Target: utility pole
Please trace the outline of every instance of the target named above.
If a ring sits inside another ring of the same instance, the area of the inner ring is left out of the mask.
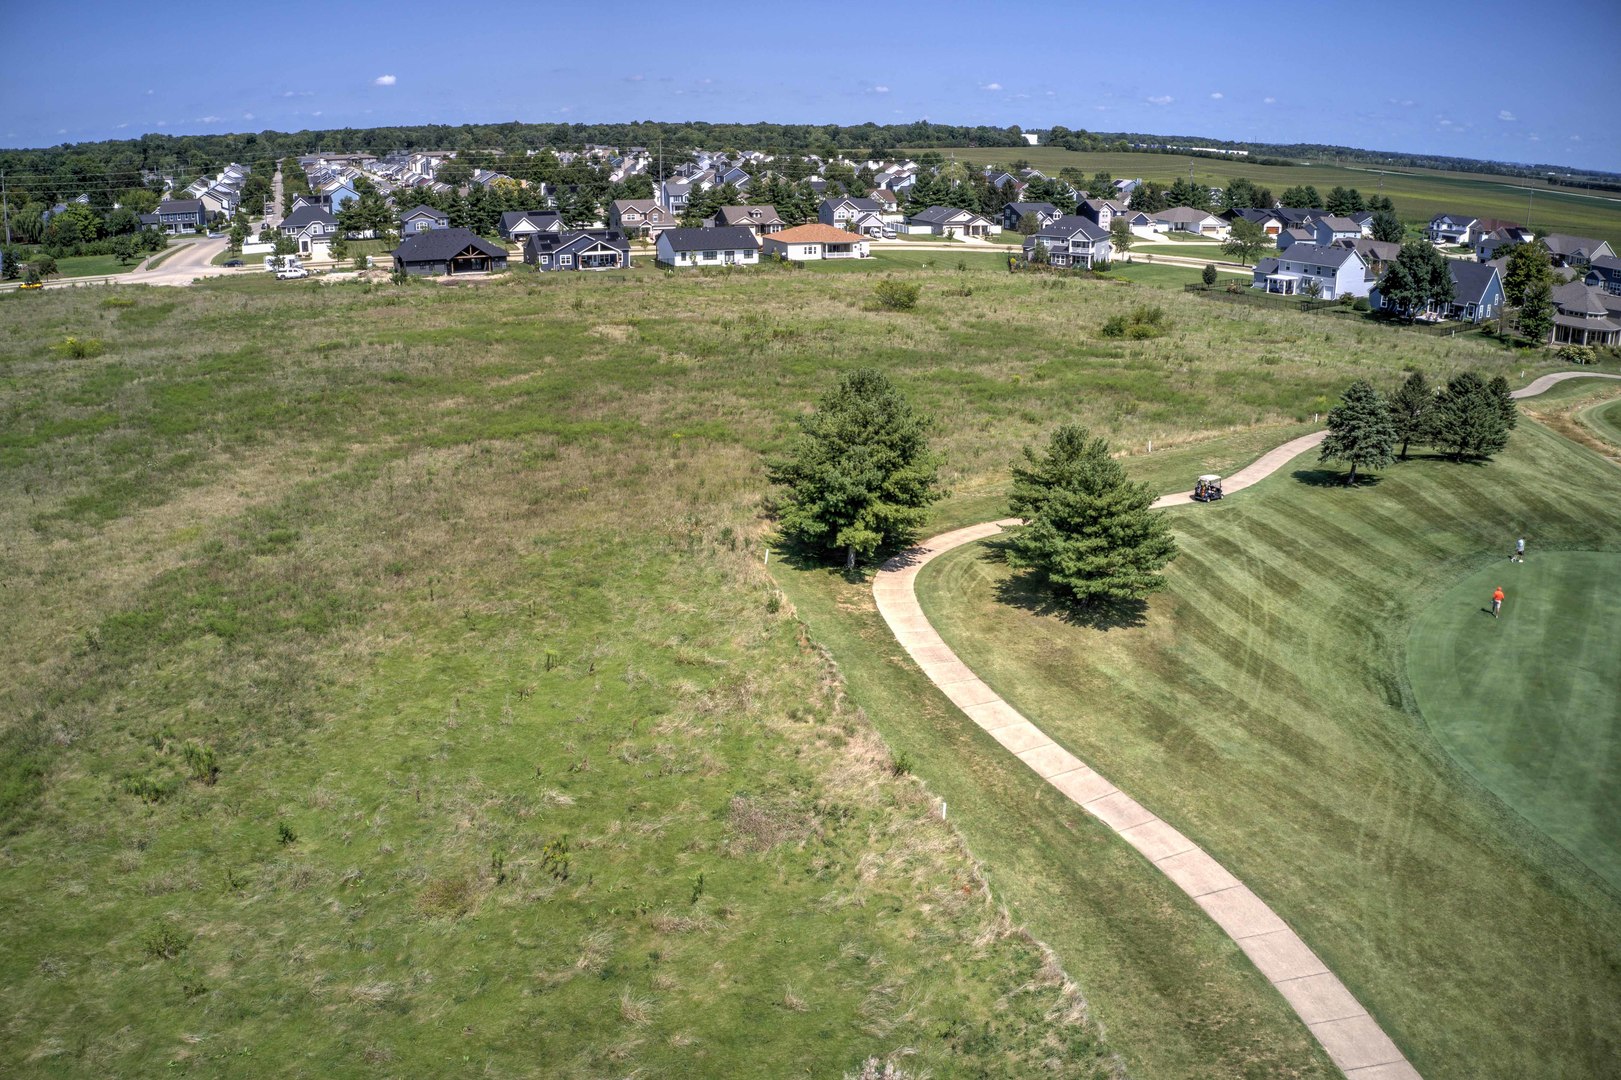
[[[3,207],[4,225],[6,236],[6,243],[9,248],[11,244],[11,232],[9,222],[9,200],[6,193],[4,172],[0,169],[0,207]]]

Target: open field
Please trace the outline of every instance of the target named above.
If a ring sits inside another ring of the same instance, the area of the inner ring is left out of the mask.
[[[1621,399],[1596,406],[1582,414],[1582,418],[1601,439],[1621,451]]]
[[[969,666],[1053,737],[1212,853],[1285,918],[1377,1017],[1425,1077],[1608,1076],[1621,1043],[1621,1019],[1609,1005],[1621,995],[1621,909],[1615,888],[1493,796],[1448,754],[1418,713],[1404,660],[1413,623],[1481,567],[1503,566],[1514,537],[1524,529],[1540,552],[1621,551],[1620,472],[1534,423],[1521,423],[1506,454],[1484,468],[1420,458],[1387,471],[1377,482],[1350,491],[1308,458],[1232,500],[1174,512],[1181,554],[1171,570],[1169,591],[1150,602],[1143,625],[1097,630],[1056,620],[979,544],[940,557],[919,580],[920,596],[932,622]],[[1584,798],[1608,762],[1571,777],[1572,797]],[[1592,647],[1614,639],[1595,629]]]
[[[1417,706],[1441,744],[1489,790],[1621,891],[1621,647],[1621,607],[1615,603],[1614,584],[1621,576],[1621,555],[1587,551],[1537,551],[1534,537],[1523,564],[1502,557],[1455,585],[1416,618],[1407,651],[1408,672]],[[1500,618],[1490,618],[1486,601],[1501,586],[1507,595]]]
[[[959,160],[973,164],[1004,164],[1021,158],[1050,176],[1067,167],[1082,169],[1088,176],[1107,170],[1116,178],[1156,179],[1168,183],[1187,174],[1191,159],[1195,178],[1217,187],[1236,177],[1246,177],[1279,195],[1287,187],[1311,183],[1324,195],[1336,185],[1355,188],[1365,195],[1382,194],[1391,197],[1404,221],[1426,223],[1438,212],[1466,213],[1521,222],[1540,232],[1563,231],[1621,243],[1621,200],[1597,194],[1580,194],[1538,186],[1533,189],[1516,178],[1403,169],[1374,172],[1368,166],[1346,167],[1323,162],[1296,166],[1265,166],[1238,160],[1220,160],[1199,156],[1128,153],[1082,153],[1050,147],[955,149],[948,152]]]
[[[903,1065],[938,1076],[1038,1073],[1053,1056],[1082,1076],[1118,1056],[1151,1076],[1329,1075],[1307,1035],[1255,971],[1133,856],[1018,796],[1022,780],[991,766],[949,830],[918,783],[891,766],[920,734],[904,680],[837,672],[763,570],[762,461],[839,370],[877,365],[936,417],[953,495],[940,520],[996,502],[1016,448],[1070,418],[1130,447],[1133,472],[1169,487],[1296,434],[1355,373],[1394,383],[1405,366],[1494,373],[1524,362],[1493,346],[1218,305],[1175,305],[1167,337],[1138,343],[1099,339],[1105,318],[1166,294],[1128,283],[914,267],[924,298],[912,314],[871,311],[871,276],[788,272],[508,276],[479,285],[330,285],[246,275],[179,290],[67,290],[0,299],[1,570],[18,619],[0,642],[0,903],[8,914],[0,965],[0,1070],[12,1075],[263,1074],[266,1062],[322,1075],[478,1072],[828,1075],[909,1046]],[[846,594],[805,574],[816,637]],[[930,748],[911,770],[931,784],[956,784],[945,754]],[[54,347],[67,335],[102,341],[103,355],[73,360]],[[1018,929],[1051,928],[1055,961]],[[1093,999],[1087,1014],[1064,972]]]

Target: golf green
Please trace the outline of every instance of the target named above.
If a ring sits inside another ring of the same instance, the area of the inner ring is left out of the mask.
[[[1584,551],[1538,552],[1533,546],[1523,564],[1504,558],[1460,581],[1417,619],[1408,644],[1408,672],[1417,703],[1438,738],[1453,757],[1513,809],[1616,886],[1621,887],[1621,646],[1621,608],[1615,593],[1621,578],[1621,554]],[[1500,618],[1490,617],[1490,596],[1499,585],[1506,594]]]
[[[1621,398],[1597,406],[1583,413],[1582,418],[1601,438],[1615,446],[1621,447]]]

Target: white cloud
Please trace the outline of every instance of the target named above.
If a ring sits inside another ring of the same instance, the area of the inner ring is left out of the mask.
[[[311,115],[315,117],[319,117],[323,115],[322,110],[314,110]]]
[[[890,87],[886,85],[876,85],[872,88],[872,92],[881,94],[890,93]]]
[[[67,129],[58,129],[56,134],[62,135],[68,133]]]
[[[1108,110],[1108,106],[1099,104],[1094,106],[1095,111],[1103,112]]]
[[[1214,100],[1221,100],[1224,98],[1224,94],[1218,91],[1210,93],[1210,98]]]
[[[291,98],[296,96],[295,91],[289,90],[284,92],[283,97],[286,98]]]
[[[1514,122],[1517,118],[1513,112],[1506,110],[1501,110],[1498,114],[1498,120],[1506,122]]]
[[[1263,104],[1271,105],[1276,103],[1277,98],[1269,96],[1263,99]]]
[[[626,77],[626,81],[631,82],[641,82],[645,80],[645,76],[641,74],[634,74]]]
[[[391,74],[379,75],[374,81],[374,85],[386,87],[395,85],[397,81],[396,76]]]
[[[211,124],[220,122],[221,118],[213,115],[200,117],[195,119],[194,123]]]
[[[255,115],[251,112],[246,112],[242,114],[242,119],[251,121],[255,119]]]
[[[1540,142],[1540,136],[1535,133],[1531,133],[1528,137],[1529,141],[1536,142]]]
[[[1171,104],[1175,99],[1170,95],[1158,95],[1151,96],[1146,99],[1148,103],[1158,106],[1163,106]]]
[[[145,96],[150,96],[154,94],[154,90],[149,89],[145,91]]]
[[[1569,141],[1574,142],[1582,142],[1582,137],[1578,134],[1574,134],[1569,137]]]
[[[987,91],[999,91],[1003,89],[1002,85],[996,81],[981,85],[981,89]]]
[[[129,126],[128,122],[125,122],[115,125],[115,129],[124,129]]]

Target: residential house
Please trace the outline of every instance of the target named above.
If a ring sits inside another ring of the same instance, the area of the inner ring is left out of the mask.
[[[660,207],[669,214],[679,217],[685,210],[691,195],[692,185],[684,180],[669,179],[660,183],[655,189],[655,197]]]
[[[986,237],[996,230],[995,225],[988,219],[974,212],[951,207],[933,206],[906,219],[906,223],[909,233],[925,233],[949,237]]]
[[[1553,296],[1555,306],[1554,327],[1551,340],[1556,344],[1607,346],[1621,344],[1621,298],[1579,281],[1571,281],[1555,290]]]
[[[637,200],[616,200],[611,204],[609,214],[609,227],[628,237],[655,237],[660,233],[678,225],[678,215],[667,211],[657,199]]]
[[[1278,233],[1276,242],[1278,250],[1283,251],[1298,243],[1316,244],[1316,235],[1314,231],[1302,226],[1286,227]]]
[[[1363,234],[1360,225],[1351,218],[1326,214],[1314,220],[1314,242],[1320,246],[1332,246],[1342,241],[1350,241],[1362,238]]]
[[[316,245],[327,245],[337,235],[339,228],[336,217],[318,205],[303,205],[295,209],[280,223],[279,230],[285,236],[291,237],[298,242],[300,254],[318,256],[323,253],[316,251]]]
[[[197,201],[201,202],[209,218],[217,214],[225,217],[233,216],[240,201],[238,193],[228,187],[216,185],[200,193],[197,197]]]
[[[1327,212],[1319,208],[1299,208],[1277,207],[1269,212],[1277,217],[1283,228],[1302,228],[1315,234],[1315,220],[1319,217],[1324,216]]]
[[[194,199],[160,201],[156,211],[161,229],[170,234],[191,233],[201,231],[206,227],[207,213],[201,201]]]
[[[1594,258],[1616,256],[1608,242],[1594,239],[1561,234],[1546,234],[1537,241],[1548,251],[1555,267],[1566,267],[1585,270]]]
[[[846,229],[872,237],[880,237],[893,230],[891,223],[887,221],[885,208],[877,199],[844,196],[822,200],[818,208],[818,223]]]
[[[759,238],[786,229],[787,225],[771,204],[756,205],[725,206],[718,208],[716,213],[704,224],[717,227],[741,227],[750,229]]]
[[[400,216],[400,233],[402,237],[407,237],[416,233],[436,229],[449,229],[449,216],[442,211],[420,204]]]
[[[1448,265],[1454,288],[1454,298],[1445,314],[1449,318],[1474,323],[1484,322],[1498,316],[1505,302],[1502,281],[1497,268],[1489,264],[1449,258]]]
[[[1427,232],[1428,239],[1435,245],[1460,245],[1465,243],[1477,219],[1468,215],[1440,214],[1431,219]]]
[[[1600,256],[1591,260],[1588,273],[1585,278],[1585,283],[1598,288],[1609,295],[1621,297],[1621,260],[1613,256]]]
[[[1339,241],[1339,245],[1353,248],[1363,260],[1369,280],[1376,281],[1383,276],[1384,271],[1400,254],[1402,244],[1363,238]]]
[[[734,226],[711,228],[673,228],[659,234],[656,241],[656,259],[659,264],[670,268],[716,267],[757,264],[759,259],[759,242],[749,229]]]
[[[1520,244],[1533,242],[1534,235],[1530,230],[1516,226],[1498,228],[1476,239],[1473,245],[1476,256],[1481,262],[1487,262],[1497,259],[1501,250]]]
[[[899,200],[894,191],[884,187],[878,187],[869,193],[869,198],[878,204],[880,217],[888,224],[893,225],[900,224],[904,216],[901,209]]]
[[[869,254],[869,239],[864,235],[853,233],[837,227],[817,222],[784,229],[767,234],[761,240],[763,253],[795,261],[807,261],[848,258],[866,258]]]
[[[1058,218],[1033,235],[1026,237],[1023,247],[1026,260],[1031,261],[1040,248],[1045,248],[1048,261],[1055,267],[1083,267],[1089,269],[1098,264],[1112,261],[1112,244],[1110,232],[1086,217],[1079,215],[1066,215]]]
[[[1361,236],[1371,239],[1373,222],[1375,215],[1373,211],[1363,210],[1347,216],[1358,226]]]
[[[1120,214],[1114,215],[1110,222],[1122,220],[1126,222],[1128,229],[1138,233],[1149,232],[1160,232],[1163,228],[1152,215],[1144,211],[1133,211],[1128,208]]]
[[[1103,199],[1089,198],[1080,202],[1077,208],[1077,214],[1088,219],[1106,231],[1111,227],[1113,216],[1124,212],[1126,208],[1122,203]]]
[[[1518,233],[1525,233],[1529,239],[1530,233],[1516,222],[1492,218],[1477,218],[1472,224],[1463,242],[1473,247],[1499,229],[1508,230]]]
[[[1231,223],[1241,218],[1261,227],[1266,236],[1276,238],[1284,227],[1282,218],[1276,213],[1269,210],[1246,208],[1227,210],[1221,215]]]
[[[421,231],[407,238],[392,252],[395,271],[420,276],[449,276],[487,273],[507,269],[508,254],[505,249],[483,239],[467,229],[451,228]]]
[[[1371,290],[1362,258],[1353,247],[1323,247],[1307,242],[1299,242],[1280,252],[1278,256],[1262,259],[1253,270],[1253,287],[1278,295],[1309,295],[1311,284],[1315,282],[1320,299],[1333,300],[1345,295],[1367,297]]]
[[[1169,209],[1152,215],[1155,222],[1163,227],[1163,231],[1193,233],[1217,239],[1225,239],[1229,229],[1228,222],[1209,212],[1183,206]]]
[[[594,271],[627,269],[631,266],[630,243],[618,230],[594,230],[542,231],[529,233],[523,242],[523,261],[541,272],[558,271]]]
[[[547,232],[559,233],[564,231],[564,225],[559,214],[554,211],[511,211],[502,213],[498,225],[498,234],[504,239],[521,244],[527,237],[536,233]]]
[[[1033,218],[1037,231],[1063,216],[1055,205],[1045,202],[1010,202],[1003,207],[1002,218],[1002,227],[1004,231],[1019,231],[1022,222],[1028,217]]]

